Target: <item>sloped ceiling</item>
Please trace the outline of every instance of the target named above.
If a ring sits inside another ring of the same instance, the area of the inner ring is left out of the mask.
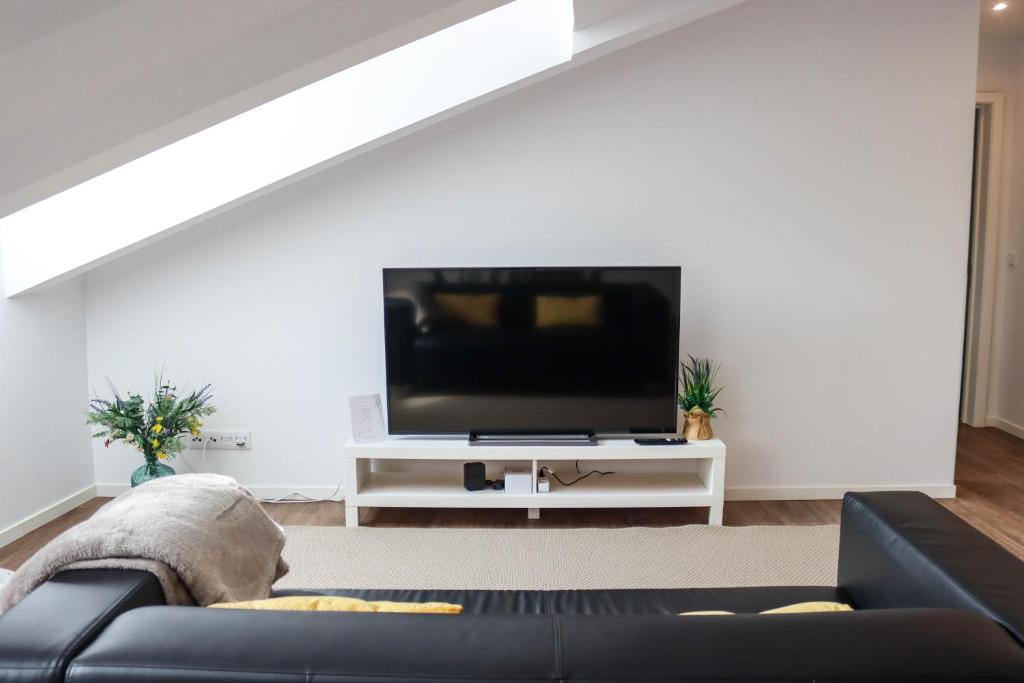
[[[176,0],[169,2],[126,0],[6,0],[0,3],[0,91],[5,95],[0,120],[0,216],[64,188],[365,59],[499,5],[508,0],[215,0]],[[406,26],[388,41],[384,34]]]
[[[150,218],[127,182],[122,193],[110,190],[130,161],[154,159],[187,140],[287,96],[310,85],[494,9],[513,0],[178,0],[174,3],[101,0],[80,0],[68,14],[66,0],[8,0],[0,8],[0,88],[11,104],[0,110],[0,235],[7,297],[73,276],[240,203],[322,168],[327,161],[312,162],[307,173],[291,170],[234,192],[226,181],[215,204],[198,202],[188,215],[187,203],[164,209],[169,218]],[[566,39],[572,43],[566,55],[499,85],[452,103],[414,124],[409,121],[352,152],[361,153],[513,90],[745,1],[741,0],[574,0],[575,33],[570,16]],[[131,204],[120,228],[152,222],[125,239],[106,229],[111,207]],[[107,190],[92,197],[84,187],[92,182]],[[173,174],[149,176],[169,181],[161,186],[176,187]],[[489,46],[479,43],[470,54],[485,55]],[[148,200],[165,205],[174,199],[162,196]],[[440,79],[437,86],[447,91],[452,84]],[[521,39],[533,41],[526,26]],[[494,42],[517,40],[496,36]],[[350,157],[339,154],[333,164]]]

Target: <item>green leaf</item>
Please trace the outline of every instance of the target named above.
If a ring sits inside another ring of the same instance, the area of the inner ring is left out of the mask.
[[[96,397],[90,400],[86,416],[86,424],[101,427],[93,433],[95,438],[108,437],[112,441],[122,441],[137,448],[150,457],[158,450],[172,456],[182,451],[184,446],[179,436],[189,432],[191,424],[214,413],[216,409],[212,404],[212,385],[208,384],[197,390],[189,392],[179,400],[174,386],[164,381],[161,372],[156,374],[153,398],[148,404],[139,393],[129,393],[127,399],[123,398],[108,378],[108,385],[112,396],[110,400]],[[151,445],[155,436],[160,443],[160,447],[156,449]],[[158,423],[161,429],[153,431]]]
[[[719,367],[708,358],[696,358],[689,354],[686,360],[680,362],[679,381],[679,388],[677,392],[677,403],[680,408],[688,411],[698,407],[712,417],[725,411],[714,405],[723,387],[716,387],[715,383]]]

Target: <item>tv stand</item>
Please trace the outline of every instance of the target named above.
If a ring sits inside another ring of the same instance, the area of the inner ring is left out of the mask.
[[[526,508],[530,519],[538,518],[542,508],[598,508],[709,507],[709,525],[722,525],[726,445],[718,439],[655,447],[637,445],[632,439],[599,439],[594,446],[583,450],[565,443],[523,446],[518,448],[479,442],[472,445],[464,439],[392,437],[379,442],[363,444],[348,443],[344,449],[346,526],[358,527],[360,507],[485,508]],[[470,492],[463,487],[462,464],[477,461],[486,463],[488,479],[501,479],[506,465],[530,466],[534,480],[533,493],[514,494],[488,489]],[[551,480],[549,493],[536,493],[537,472],[543,465],[561,475],[563,480],[575,479],[575,460],[584,473],[593,469],[610,470],[616,474],[590,477],[566,488]]]
[[[471,432],[468,440],[470,446],[488,445],[493,446],[590,446],[597,445],[598,441],[596,436],[593,432],[576,434],[494,434]]]

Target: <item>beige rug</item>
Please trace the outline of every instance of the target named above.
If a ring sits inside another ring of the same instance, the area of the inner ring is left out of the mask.
[[[287,541],[284,554],[292,570],[274,588],[511,589],[577,589],[730,587],[769,585],[835,585],[839,526],[785,527],[713,527],[696,525],[670,528],[583,529],[413,529],[318,527],[285,527]]]

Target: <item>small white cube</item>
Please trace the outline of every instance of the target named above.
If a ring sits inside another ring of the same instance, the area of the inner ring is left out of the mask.
[[[533,493],[532,471],[530,467],[510,466],[505,468],[505,489],[506,493],[521,494],[526,494]]]

